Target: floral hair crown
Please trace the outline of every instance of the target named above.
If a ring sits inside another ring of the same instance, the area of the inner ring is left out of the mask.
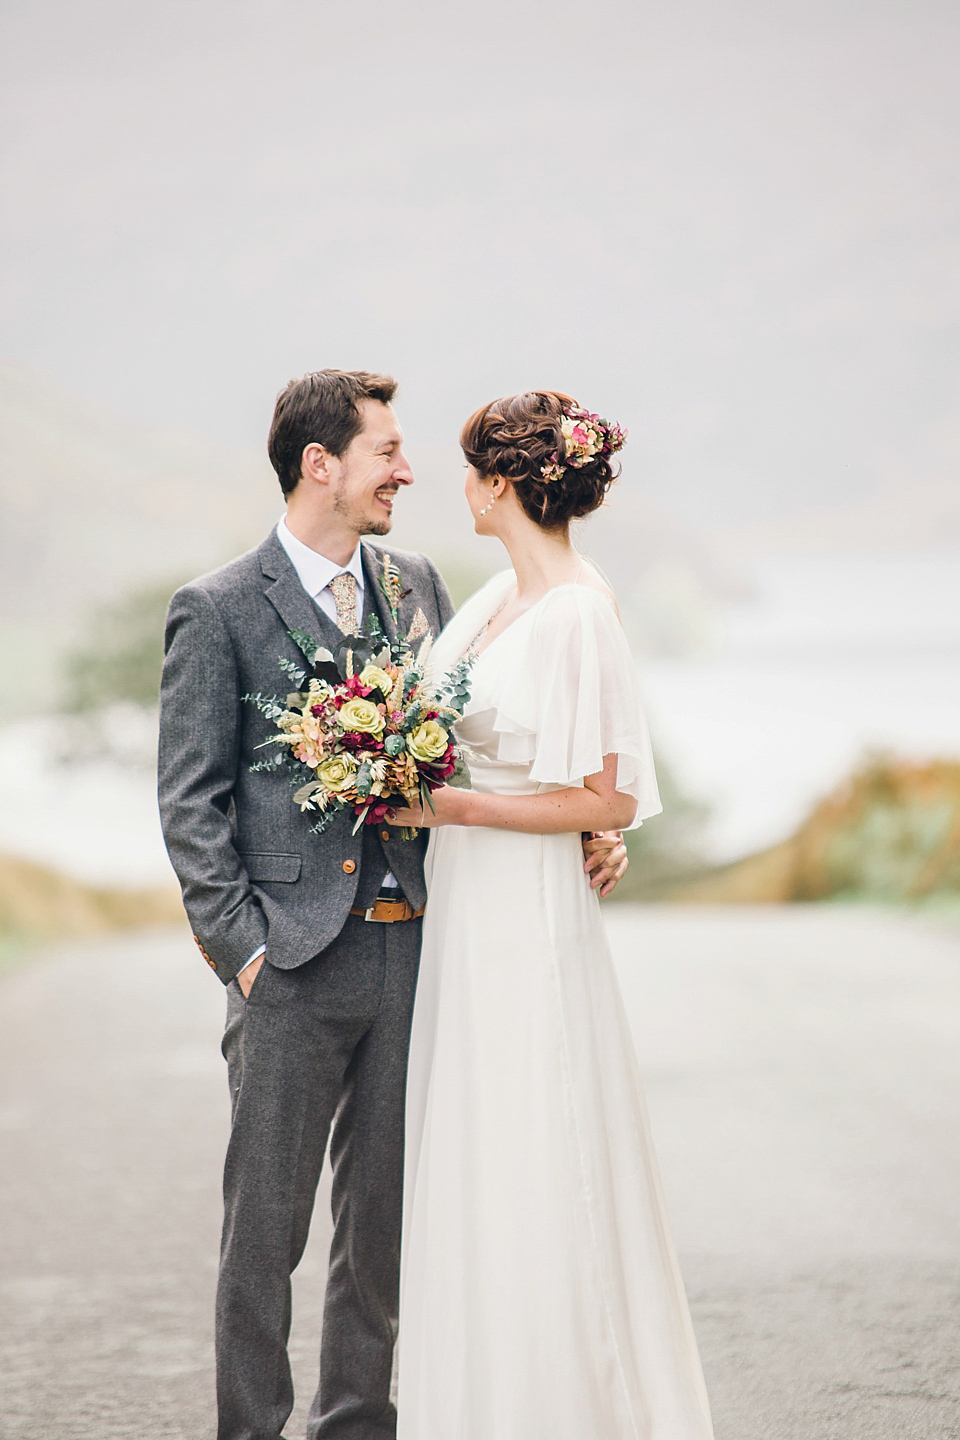
[[[555,451],[542,468],[543,481],[548,483],[562,478],[566,467],[580,468],[596,458],[606,459],[625,445],[628,431],[616,423],[608,421],[580,407],[571,407],[562,411],[561,429],[564,443],[563,458]]]

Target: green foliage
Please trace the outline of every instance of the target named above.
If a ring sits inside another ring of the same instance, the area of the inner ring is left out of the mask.
[[[0,975],[9,970],[26,955],[29,943],[28,937],[20,932],[5,929],[0,926]]]
[[[65,667],[67,687],[66,707],[73,712],[90,711],[111,703],[123,701],[149,706],[157,702],[163,658],[163,640],[166,610],[178,582],[150,585],[101,607],[93,615],[86,640],[66,655]]]
[[[801,883],[803,898],[831,897],[899,901],[960,894],[960,763],[939,761],[917,764],[881,756],[875,757],[818,807],[796,839],[802,860]]]
[[[882,899],[900,898],[914,892],[929,862],[946,840],[954,819],[954,808],[945,804],[925,810],[877,803],[863,815],[856,824],[835,836],[828,849],[826,861],[834,881],[836,893],[863,893]]]
[[[278,662],[281,669],[287,676],[290,681],[296,686],[298,692],[302,690],[307,677],[307,672],[293,662],[288,660],[283,657],[279,657]]]
[[[253,704],[263,716],[269,720],[274,721],[284,714],[287,708],[286,704],[276,695],[266,695],[261,692],[244,694],[241,698],[241,702]],[[271,737],[271,744],[276,738]]]
[[[446,779],[446,784],[454,788],[471,789],[472,785],[469,769],[463,757],[458,755],[455,764],[454,772]]]
[[[301,651],[310,664],[314,664],[318,646],[315,638],[305,632],[297,630],[291,630],[287,633]]]

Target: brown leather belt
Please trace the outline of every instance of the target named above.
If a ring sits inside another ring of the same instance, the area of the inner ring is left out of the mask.
[[[366,920],[379,923],[392,923],[418,918],[423,915],[425,906],[415,910],[405,898],[400,900],[377,899],[368,909],[352,908],[349,914],[362,917]]]

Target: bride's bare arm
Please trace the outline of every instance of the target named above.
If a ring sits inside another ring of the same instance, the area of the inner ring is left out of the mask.
[[[621,829],[631,823],[636,811],[636,800],[616,790],[617,755],[605,756],[603,770],[585,778],[582,786],[530,795],[508,795],[490,794],[444,786],[433,793],[434,814],[427,805],[422,816],[419,808],[396,810],[391,824],[430,828],[445,825],[471,826],[543,834]]]

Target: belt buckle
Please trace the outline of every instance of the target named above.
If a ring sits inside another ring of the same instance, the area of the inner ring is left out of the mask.
[[[408,918],[412,913],[412,909],[405,897],[389,898],[378,896],[372,905],[365,910],[364,915],[365,921],[371,921],[375,923],[394,923]],[[378,917],[373,913],[378,906],[393,907],[399,910],[400,914]]]

